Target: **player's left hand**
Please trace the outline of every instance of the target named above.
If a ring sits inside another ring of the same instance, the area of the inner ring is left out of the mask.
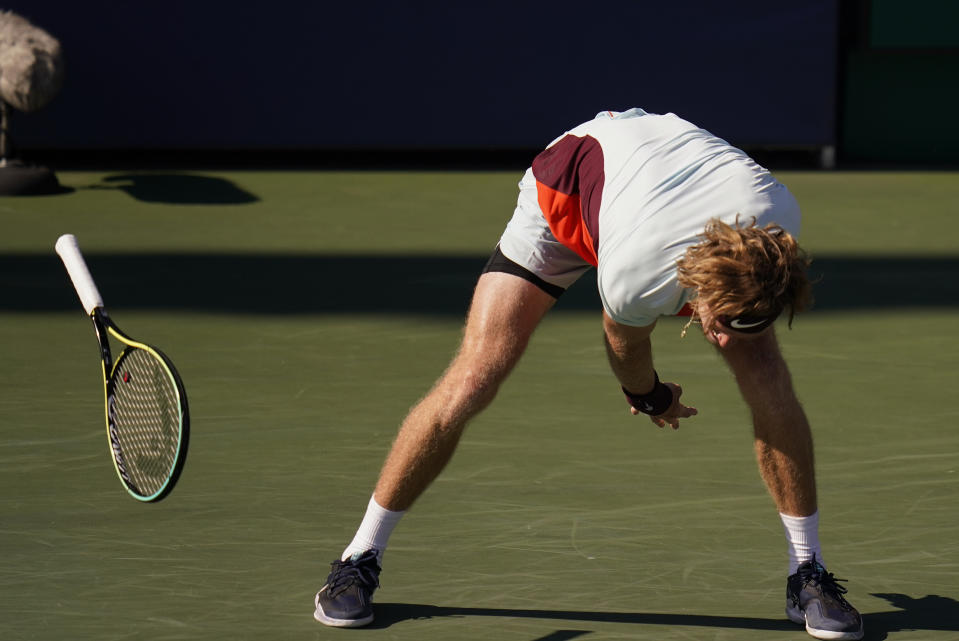
[[[668,424],[673,430],[679,429],[679,419],[690,417],[699,414],[696,408],[684,405],[679,401],[682,394],[682,389],[678,384],[666,382],[665,385],[670,388],[673,394],[673,401],[669,408],[662,414],[654,416],[650,416],[650,420],[659,427],[662,428]],[[631,412],[634,416],[640,414],[639,410],[631,407]]]

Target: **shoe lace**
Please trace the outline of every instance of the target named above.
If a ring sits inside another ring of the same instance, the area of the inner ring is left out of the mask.
[[[327,582],[331,593],[344,589],[355,583],[359,583],[371,591],[379,586],[378,576],[380,571],[374,551],[370,551],[357,558],[352,558],[345,561],[335,560],[331,565],[332,570]]]
[[[815,561],[808,566],[800,568],[799,573],[803,586],[814,580],[825,594],[837,601],[844,610],[849,611],[853,610],[853,606],[847,602],[843,595],[847,593],[847,588],[839,583],[848,581],[835,577],[833,573],[829,572],[821,565]]]

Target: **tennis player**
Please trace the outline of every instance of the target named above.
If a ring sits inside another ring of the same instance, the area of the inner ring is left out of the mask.
[[[315,601],[315,618],[328,626],[363,626],[373,621],[372,594],[377,586],[386,543],[398,521],[447,464],[468,421],[488,405],[521,356],[536,326],[562,293],[590,268],[596,269],[609,362],[631,413],[648,415],[655,425],[675,429],[698,412],[685,402],[680,384],[661,381],[653,364],[651,336],[659,317],[688,313],[726,361],[752,414],[758,469],[779,511],[786,535],[788,555],[786,615],[820,639],[860,639],[864,633],[860,614],[843,598],[846,591],[826,569],[818,537],[819,524],[811,432],[777,342],[773,322],[782,315],[790,322],[809,303],[808,261],[796,241],[800,224],[800,210],[789,190],[742,151],[673,114],[657,115],[633,108],[624,112],[605,111],[554,140],[533,162],[521,181],[517,207],[475,289],[460,350],[433,388],[408,414],[388,455],[356,536],[336,562]]]

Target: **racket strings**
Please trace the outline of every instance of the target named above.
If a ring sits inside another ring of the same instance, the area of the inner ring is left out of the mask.
[[[176,461],[180,438],[181,416],[177,390],[165,365],[151,353],[142,349],[131,349],[124,352],[115,367],[112,376],[113,390],[112,419],[122,462],[136,490],[144,496],[152,495],[163,488]]]

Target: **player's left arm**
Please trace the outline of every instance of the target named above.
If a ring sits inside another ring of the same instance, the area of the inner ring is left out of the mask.
[[[622,386],[627,390],[635,394],[643,394],[653,390],[655,382],[651,342],[651,335],[655,327],[655,322],[649,326],[639,327],[625,325],[615,322],[604,310],[603,320],[606,350],[612,370]]]
[[[695,415],[698,411],[679,402],[683,390],[676,383],[661,383],[653,366],[651,336],[656,324],[641,327],[625,325],[615,321],[604,312],[603,318],[606,349],[611,368],[627,395],[633,414],[647,413],[656,425],[662,427],[668,424],[676,430],[679,426],[679,419]]]

